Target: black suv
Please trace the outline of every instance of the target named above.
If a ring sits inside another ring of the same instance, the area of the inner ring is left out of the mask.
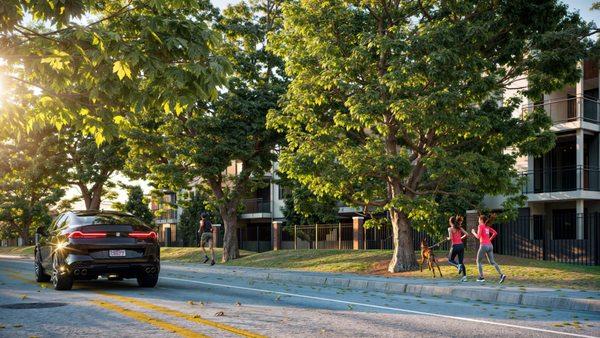
[[[35,256],[35,275],[38,282],[52,282],[56,290],[70,290],[75,280],[93,280],[102,275],[110,280],[121,280],[125,278],[137,278],[138,285],[142,287],[153,287],[157,284],[160,267],[160,249],[157,239],[157,234],[149,226],[130,214],[110,211],[69,211],[61,214],[55,218],[48,229],[41,227],[37,229]]]

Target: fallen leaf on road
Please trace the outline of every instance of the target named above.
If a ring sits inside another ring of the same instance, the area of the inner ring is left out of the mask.
[[[23,300],[28,298],[27,295],[22,295],[21,298]]]
[[[219,317],[220,316],[224,316],[224,312],[222,311],[220,311],[216,313],[215,312],[215,316]]]
[[[201,316],[197,314],[196,314],[191,317],[195,318],[201,318]]]
[[[281,297],[280,295],[277,295],[275,299],[277,301],[279,301]]]
[[[188,301],[189,306],[190,305],[194,305],[194,303],[191,299],[190,301]]]

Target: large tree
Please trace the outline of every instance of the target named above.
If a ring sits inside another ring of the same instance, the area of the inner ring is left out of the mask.
[[[303,0],[284,5],[284,27],[274,40],[273,48],[285,61],[287,74],[292,77],[282,111],[274,111],[270,117],[270,125],[287,135],[288,146],[284,148],[280,157],[280,169],[290,177],[306,185],[317,195],[336,197],[351,205],[366,206],[388,212],[392,224],[394,251],[388,270],[394,272],[416,268],[411,227],[424,227],[437,219],[444,202],[461,200],[467,205],[476,203],[485,194],[520,195],[520,184],[514,167],[516,156],[541,153],[553,146],[553,135],[545,130],[550,120],[539,110],[520,118],[511,116],[519,104],[519,99],[502,97],[510,89],[532,97],[576,81],[580,74],[576,63],[585,56],[590,27],[563,5],[553,0],[523,1],[443,1],[431,0],[409,1],[383,0],[379,1]],[[520,196],[507,199],[505,207],[509,209],[523,200]],[[527,88],[518,88],[517,79],[528,77]]]
[[[64,147],[62,151],[64,161],[67,171],[68,183],[75,186],[80,190],[82,198],[85,204],[86,210],[99,210],[101,205],[102,199],[115,185],[110,179],[115,174],[123,169],[128,151],[124,138],[114,138],[97,146],[94,136],[85,135],[81,132],[70,130],[66,127],[61,133],[61,142]]]
[[[239,257],[237,234],[238,209],[244,196],[259,184],[275,158],[274,148],[280,138],[275,131],[266,129],[266,115],[269,110],[277,108],[277,100],[285,90],[286,79],[279,72],[282,68],[281,60],[266,50],[269,43],[267,36],[279,28],[279,1],[267,0],[229,6],[218,19],[215,28],[225,36],[225,43],[219,50],[220,54],[226,56],[232,66],[233,71],[227,82],[227,89],[220,92],[218,96],[210,100],[200,98],[192,105],[178,111],[168,110],[164,112],[151,111],[131,123],[131,168],[149,169],[149,178],[159,186],[169,189],[187,188],[191,183],[208,192],[208,202],[217,209],[224,223],[224,241],[223,262]],[[233,166],[234,170],[226,170]]]
[[[60,147],[57,136],[50,129],[37,131],[28,134],[23,132],[18,138],[15,131],[10,135],[4,134],[0,136],[0,189],[0,225],[4,234],[8,233],[19,236],[23,241],[25,245],[29,244],[30,236],[35,228],[46,225],[50,220],[49,209],[57,203],[64,194],[63,186],[65,181],[61,174],[63,170],[61,159],[59,155]]]
[[[116,209],[130,213],[145,222],[146,224],[151,225],[153,222],[153,216],[152,212],[149,207],[149,200],[144,197],[143,189],[138,185],[131,186],[122,186],[128,190],[128,200],[124,203],[116,203],[113,205]]]

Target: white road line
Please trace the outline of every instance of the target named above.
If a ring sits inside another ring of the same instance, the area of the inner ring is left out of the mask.
[[[496,322],[476,319],[463,317],[445,315],[420,311],[384,306],[347,301],[329,298],[320,297],[284,292],[246,287],[207,282],[206,282],[170,277],[160,277],[160,279],[171,280],[190,283],[214,286],[236,289],[259,292],[263,292],[301,298],[352,305],[387,310],[437,317],[486,324],[508,327],[541,332],[578,337],[594,338],[596,337],[586,335],[550,330],[532,327]]]

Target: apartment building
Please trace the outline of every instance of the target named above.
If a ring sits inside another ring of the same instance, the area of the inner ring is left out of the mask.
[[[154,221],[158,228],[158,238],[160,243],[170,246],[173,245],[178,245],[183,242],[181,238],[177,239],[177,226],[183,209],[177,205],[177,195],[175,192],[164,190],[159,196],[151,196],[150,209],[154,216]]]
[[[556,135],[556,143],[553,149],[541,157],[530,156],[519,159],[517,167],[521,174],[524,182],[522,192],[527,198],[527,203],[519,212],[519,219],[505,230],[510,233],[500,246],[505,245],[507,251],[531,251],[533,256],[540,254],[543,258],[568,261],[567,256],[573,257],[586,251],[586,258],[597,261],[600,202],[600,82],[598,62],[587,60],[580,64],[583,69],[582,76],[577,83],[544,95],[540,100],[525,102],[515,115],[525,114],[535,109],[542,108],[552,119],[552,130]],[[494,196],[485,198],[484,204],[491,209],[500,209],[504,196]],[[549,257],[552,247],[560,249],[563,253],[552,253],[553,257]],[[476,222],[475,211],[471,211],[470,225]],[[518,86],[526,86],[526,79],[522,79]]]

